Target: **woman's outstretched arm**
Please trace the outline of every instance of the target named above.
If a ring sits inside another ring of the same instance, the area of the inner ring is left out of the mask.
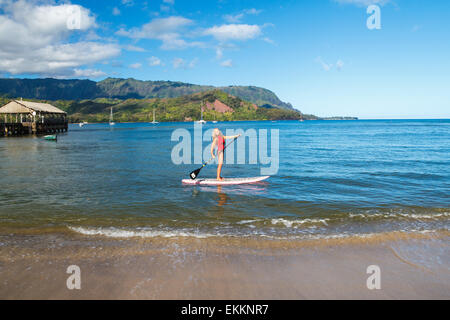
[[[237,134],[239,135],[229,136],[224,136],[224,139],[227,139],[225,140],[229,139],[233,139],[237,138],[241,136],[241,134]]]

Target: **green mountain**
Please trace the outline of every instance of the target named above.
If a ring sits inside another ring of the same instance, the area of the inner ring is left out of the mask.
[[[99,88],[98,89],[97,83],[89,80],[69,80],[47,79],[0,79],[0,96],[8,98],[14,98],[21,97],[25,99],[56,100],[71,100],[92,99],[97,97],[102,94]]]
[[[70,101],[60,100],[51,102],[56,106],[66,111],[71,122],[108,122],[111,108],[114,112],[114,120],[118,122],[151,122],[154,109],[156,114],[156,120],[160,122],[177,121],[190,121],[201,120],[201,107],[204,106],[204,120],[209,121],[215,120],[220,121],[247,120],[288,120],[309,119],[317,119],[316,117],[302,114],[298,110],[275,108],[259,107],[254,103],[247,101],[218,89],[214,89],[209,91],[196,93],[174,98],[128,99],[121,99],[99,98],[92,100]]]
[[[264,106],[270,108],[293,109],[292,105],[281,101],[272,91],[262,88],[250,86],[233,86],[216,88],[212,86],[203,86],[179,82],[165,81],[143,81],[132,79],[125,79],[109,78],[102,81],[96,82],[89,80],[70,80],[48,79],[0,79],[0,97],[11,98],[21,97],[25,99],[54,100],[74,100],[78,101],[87,99],[94,100],[99,98],[118,99],[124,100],[131,99],[174,98],[215,89],[219,89],[229,94],[250,102],[254,103],[258,106]]]

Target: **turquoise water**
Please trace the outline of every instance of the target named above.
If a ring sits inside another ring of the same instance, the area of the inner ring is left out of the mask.
[[[173,131],[180,128],[193,129],[193,125],[184,123],[165,123],[154,126],[150,124],[117,124],[113,129],[106,124],[89,124],[82,128],[72,124],[67,134],[60,135],[57,143],[31,137],[0,138],[0,232],[64,232],[96,236],[119,237],[211,237],[224,236],[304,239],[309,238],[338,237],[359,234],[372,234],[394,231],[418,232],[447,231],[450,225],[450,120],[380,120],[376,121],[322,121],[234,122],[205,125],[205,130],[217,126],[221,129],[279,129],[280,141],[280,163],[278,173],[265,182],[247,186],[201,187],[183,186],[180,181],[199,165],[174,165],[171,160],[171,152],[176,143],[171,141]],[[261,176],[260,165],[225,165],[223,172],[224,177]],[[215,177],[215,166],[208,166],[202,172],[201,177]]]

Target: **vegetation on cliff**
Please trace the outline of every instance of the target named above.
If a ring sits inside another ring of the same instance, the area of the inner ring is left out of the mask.
[[[251,86],[238,86],[222,87],[204,86],[180,82],[164,81],[142,81],[134,79],[128,79],[108,78],[98,82],[87,80],[34,79],[0,79],[0,96],[9,98],[18,97],[29,99],[49,100],[53,101],[58,100],[71,100],[78,101],[86,99],[93,100],[100,98],[104,98],[126,100],[131,99],[176,98],[201,92],[205,92],[218,89],[247,101],[254,103],[259,106],[267,105],[272,107],[284,109],[293,109],[290,104],[282,102],[272,91],[262,88]]]
[[[286,109],[258,107],[253,103],[244,100],[217,89],[175,98],[130,99],[122,100],[101,98],[93,100],[73,101],[54,101],[54,105],[68,112],[69,118],[72,122],[79,122],[83,121],[92,122],[108,122],[111,106],[114,111],[114,120],[118,122],[139,122],[152,121],[153,114],[153,110],[155,110],[157,121],[161,122],[178,121],[191,121],[200,120],[202,104],[204,111],[203,118],[207,121],[215,120],[220,121],[251,120],[286,120],[313,119],[316,117],[301,114],[299,111]],[[231,112],[222,112],[215,110],[212,106],[217,100],[233,110]],[[209,102],[210,108],[206,107]]]

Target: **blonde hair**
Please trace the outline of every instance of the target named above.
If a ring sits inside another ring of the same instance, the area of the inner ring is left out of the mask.
[[[212,136],[213,140],[214,140],[220,136],[223,136],[222,132],[217,128],[216,127],[213,131]]]

